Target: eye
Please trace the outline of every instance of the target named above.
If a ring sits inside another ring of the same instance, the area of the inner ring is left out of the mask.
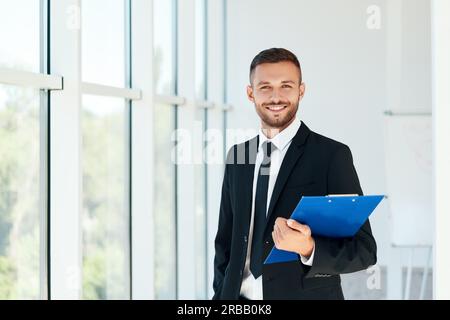
[[[283,85],[282,88],[292,88],[292,86],[288,85]]]
[[[263,86],[259,88],[262,90],[266,90],[271,88],[268,86]]]

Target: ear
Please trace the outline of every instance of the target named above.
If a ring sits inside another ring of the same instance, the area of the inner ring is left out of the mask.
[[[299,90],[300,88],[299,93],[299,100],[303,100],[301,99],[303,98],[305,93],[306,87],[304,82],[303,81],[300,85]]]
[[[247,96],[250,101],[254,103],[255,102],[254,100],[254,96],[253,89],[251,85],[248,85],[247,88]]]

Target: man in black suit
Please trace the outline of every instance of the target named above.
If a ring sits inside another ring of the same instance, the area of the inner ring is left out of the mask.
[[[343,299],[340,274],[363,270],[376,263],[376,245],[368,219],[353,238],[330,238],[312,235],[310,227],[288,219],[302,196],[337,194],[363,194],[353,162],[351,151],[348,146],[313,132],[295,116],[305,91],[300,64],[296,56],[286,49],[273,48],[261,52],[252,61],[250,69],[250,84],[247,88],[248,99],[254,103],[256,111],[261,120],[261,129],[258,136],[241,144],[233,146],[228,153],[222,189],[218,231],[215,240],[214,281],[214,299]],[[262,265],[274,245],[279,249],[298,253],[298,261]]]

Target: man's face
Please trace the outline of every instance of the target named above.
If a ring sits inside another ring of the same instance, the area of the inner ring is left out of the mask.
[[[254,71],[251,84],[247,88],[247,93],[249,100],[255,104],[256,111],[261,119],[263,128],[268,129],[277,129],[281,131],[285,128],[294,120],[300,101],[304,95],[305,85],[300,82],[300,76],[298,68],[292,63],[288,61],[275,63],[266,63],[258,65]]]

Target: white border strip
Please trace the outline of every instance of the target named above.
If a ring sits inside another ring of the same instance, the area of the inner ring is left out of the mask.
[[[60,76],[52,75],[48,75],[44,74],[18,70],[5,68],[0,68],[0,83],[10,85],[31,87],[39,89],[48,90],[63,90],[63,78]]]
[[[85,82],[82,82],[81,86],[81,90],[83,94],[97,95],[102,96],[115,97],[122,98],[130,100],[142,100],[142,94],[140,89],[134,89],[122,88],[104,85]]]

